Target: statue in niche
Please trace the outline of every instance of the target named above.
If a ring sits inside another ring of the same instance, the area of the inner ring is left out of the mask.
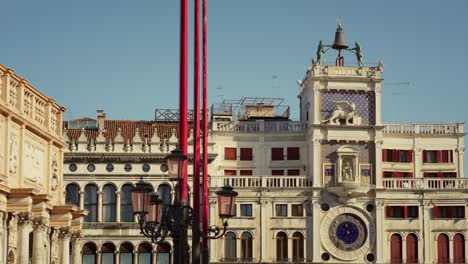
[[[361,123],[361,119],[360,117],[356,115],[355,110],[356,112],[356,106],[352,101],[351,103],[347,101],[331,101],[335,104],[335,109],[332,113],[328,119],[322,121],[326,124],[339,125],[343,123],[346,125],[360,125]]]
[[[10,139],[10,147],[9,152],[10,150],[9,157],[9,172],[12,174],[16,174],[17,169],[18,165],[18,147],[17,138],[15,135],[11,134]]]
[[[52,171],[51,189],[53,191],[55,191],[58,187],[58,168],[57,153],[54,153],[53,155],[51,167]]]
[[[345,181],[354,181],[353,170],[352,166],[351,165],[349,160],[346,160],[342,168],[342,176]]]

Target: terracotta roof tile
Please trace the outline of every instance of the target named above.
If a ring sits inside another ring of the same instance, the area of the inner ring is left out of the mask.
[[[174,122],[148,121],[142,120],[138,121],[134,120],[105,120],[105,126],[104,137],[106,138],[106,142],[113,141],[117,134],[118,129],[121,129],[122,136],[125,142],[128,141],[132,142],[135,134],[137,127],[142,141],[147,137],[149,141],[153,135],[153,132],[156,127],[159,138],[170,137],[173,129],[174,129],[177,137],[178,137],[178,123]],[[76,141],[81,133],[81,129],[69,129],[66,131],[68,138],[72,141]],[[98,129],[86,129],[85,134],[89,140],[95,140],[98,135]]]

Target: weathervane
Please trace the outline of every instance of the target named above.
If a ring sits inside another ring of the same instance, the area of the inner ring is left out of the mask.
[[[332,45],[328,45],[324,44],[323,40],[320,40],[318,48],[317,47],[316,57],[313,61],[313,64],[319,65],[323,63],[323,56],[330,46],[333,49],[338,50],[338,54],[336,60],[336,66],[344,66],[344,58],[342,54],[342,50],[346,50],[351,52],[355,54],[357,59],[358,65],[360,67],[364,66],[363,60],[363,56],[361,47],[357,41],[354,48],[348,48],[349,46],[347,45],[344,33],[342,26],[342,20],[339,16],[337,19],[337,24],[338,26],[335,33],[335,37],[334,41]]]

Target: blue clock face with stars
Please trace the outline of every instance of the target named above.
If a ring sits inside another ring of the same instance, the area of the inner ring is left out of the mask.
[[[329,235],[332,242],[337,248],[346,251],[353,251],[358,249],[365,243],[367,236],[367,230],[365,225],[363,221],[357,216],[353,214],[341,214],[333,220],[329,228]]]

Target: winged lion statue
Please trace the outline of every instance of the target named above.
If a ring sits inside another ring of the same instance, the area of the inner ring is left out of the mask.
[[[353,102],[343,101],[331,101],[334,103],[335,109],[331,114],[329,118],[323,121],[324,124],[340,125],[343,120],[345,125],[360,125],[361,121],[360,117],[356,115],[355,110],[356,110],[356,106]]]

